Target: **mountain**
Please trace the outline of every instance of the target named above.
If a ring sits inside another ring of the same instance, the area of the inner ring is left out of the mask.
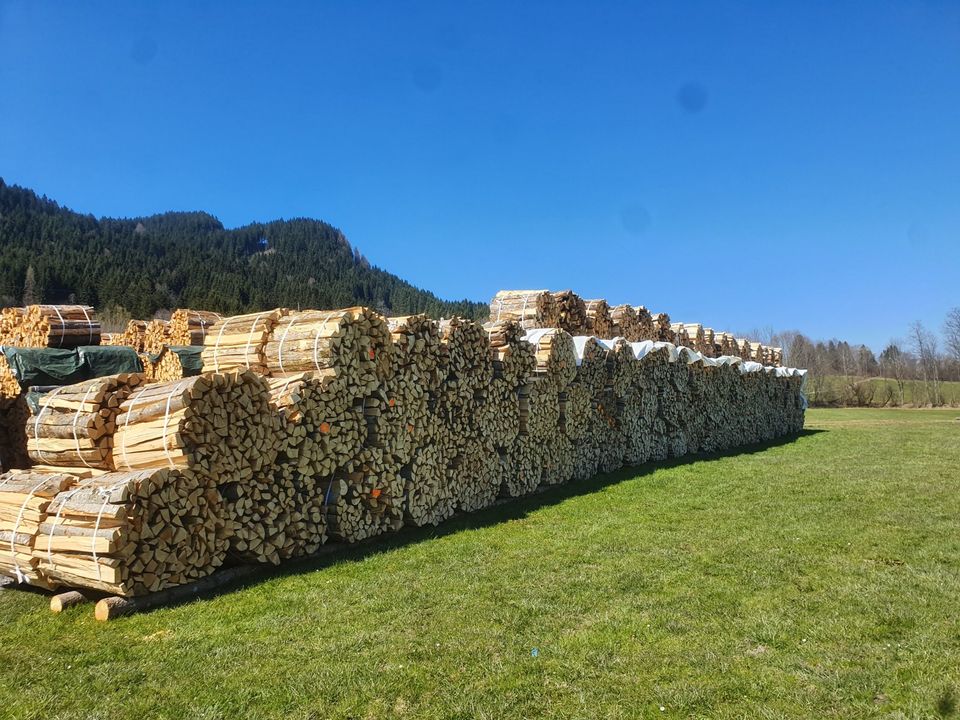
[[[337,228],[318,220],[299,218],[226,229],[214,216],[201,212],[173,212],[132,219],[99,218],[76,213],[26,189],[0,181],[0,305],[9,306],[27,301],[50,303],[76,302],[91,305],[110,316],[148,318],[160,310],[187,307],[237,314],[276,307],[329,308],[365,305],[391,315],[425,312],[433,316],[485,317],[486,305],[468,300],[448,302],[370,264]]]

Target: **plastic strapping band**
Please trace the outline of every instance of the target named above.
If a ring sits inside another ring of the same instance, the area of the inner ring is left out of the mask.
[[[230,320],[222,321],[214,347],[214,368],[215,372],[219,372],[219,363],[218,361],[219,347],[223,332],[229,323]]]
[[[20,568],[16,555],[16,537],[23,515],[28,504],[36,491],[47,482],[47,478],[45,478],[31,489],[20,508],[11,536],[10,547],[11,557],[14,566],[14,570],[18,583],[24,583],[27,578],[23,574]]]
[[[263,312],[258,314],[255,318],[248,336],[244,352],[244,356],[247,370],[250,368],[249,357],[249,352],[253,335],[261,317],[267,313]]]
[[[283,361],[283,348],[285,340],[297,316],[292,314],[281,338],[278,350],[278,360],[281,373],[285,372]]]
[[[49,409],[49,401],[53,399],[57,394],[63,390],[66,385],[53,390],[48,397],[43,401],[40,409],[35,419],[34,428],[34,438],[36,442],[36,450],[39,457],[43,463],[47,463],[47,459],[42,449],[39,434],[39,428],[41,419],[44,412]]]
[[[169,447],[167,441],[167,433],[170,414],[170,409],[172,400],[175,394],[182,392],[184,381],[180,380],[168,395],[166,402],[162,435],[162,442],[165,454],[171,469],[175,469],[175,464],[170,454]]]
[[[79,440],[77,433],[77,425],[81,412],[81,408],[78,408],[75,413],[72,424],[72,430],[77,453],[84,465],[88,468],[94,468],[86,460],[81,451]],[[81,403],[81,405],[86,402],[91,392],[96,386],[96,385],[92,383],[85,394]]]
[[[64,506],[75,495],[85,488],[83,485],[69,492],[60,503],[52,525],[48,532],[47,553],[47,559],[49,563],[53,564],[52,553],[52,544],[56,527],[59,525]]]
[[[98,512],[93,534],[91,538],[91,552],[97,573],[97,581],[102,583],[102,575],[97,553],[96,548],[96,541],[102,519],[106,506],[109,502],[111,493],[115,489],[123,485],[128,481],[124,480],[106,488],[101,488],[97,491],[105,498]]]
[[[315,336],[313,350],[313,356],[314,364],[318,372],[321,372],[321,368],[319,364],[318,355],[318,344],[320,337],[320,333],[329,321],[332,316],[338,312],[335,310],[328,313],[328,314],[323,321]]]
[[[139,390],[135,396],[131,399],[129,407],[126,414],[123,429],[127,429],[129,426],[131,416],[137,401],[143,393],[149,386],[147,384]],[[123,459],[123,462],[127,469],[131,469],[127,456],[126,447],[126,437],[127,433],[121,433],[121,455]]]
[[[85,306],[79,306],[84,314],[88,327],[88,344],[92,344],[93,335],[92,331],[93,323],[87,311]]]
[[[59,340],[58,347],[62,347],[62,345],[65,335],[65,321],[62,315],[59,310],[58,306],[54,305],[46,305],[40,307],[48,307],[52,308],[57,315],[59,319],[61,324],[60,331],[60,336]]]

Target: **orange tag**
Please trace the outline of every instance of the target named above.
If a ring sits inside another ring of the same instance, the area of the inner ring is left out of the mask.
[[[372,347],[370,350],[369,348],[369,359],[371,360],[375,359],[375,351]]]
[[[320,429],[321,433],[325,434],[329,433],[330,429],[330,424],[326,422],[322,422],[320,425]]]
[[[390,398],[388,402],[388,403],[390,407],[394,407],[396,405],[396,401],[395,398]]]
[[[371,494],[372,498],[377,499],[381,494],[381,490],[379,489],[372,489]]]
[[[412,434],[414,431],[414,425],[408,423],[407,428],[408,433]]]

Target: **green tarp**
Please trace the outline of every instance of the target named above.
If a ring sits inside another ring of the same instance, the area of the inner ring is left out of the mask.
[[[198,375],[202,372],[202,354],[203,346],[168,346],[168,350],[178,355],[183,369],[183,376],[188,377]],[[155,363],[159,358],[161,354],[148,354],[150,361]]]
[[[12,371],[23,389],[32,386],[67,385],[102,376],[130,372],[143,372],[143,366],[137,354],[132,348],[121,346],[84,346],[72,349],[46,348],[18,348],[0,345],[0,353],[5,355]]]

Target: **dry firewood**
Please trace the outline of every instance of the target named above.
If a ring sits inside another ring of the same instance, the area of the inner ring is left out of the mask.
[[[236,316],[225,317],[211,328],[204,339],[204,348],[202,356],[204,372],[225,372],[238,369],[249,369],[263,374],[267,373],[267,365],[265,355],[265,347],[274,327],[289,312],[283,308]]]
[[[560,322],[559,311],[553,295],[548,290],[502,290],[495,295],[490,304],[490,321],[495,322],[506,320],[516,320],[524,329],[558,327]]]
[[[571,333],[578,335],[592,335],[599,338],[610,338],[614,337],[614,325],[609,306],[605,300],[601,299],[584,300],[585,306],[586,320],[583,332]]]
[[[19,344],[24,347],[49,347],[68,348],[100,344],[101,324],[92,307],[80,305],[30,305],[24,309],[19,332]]]

